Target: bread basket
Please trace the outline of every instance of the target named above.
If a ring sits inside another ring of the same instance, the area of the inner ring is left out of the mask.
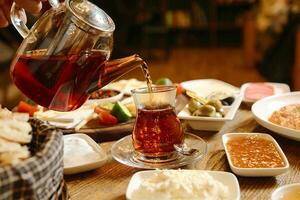
[[[25,160],[13,165],[0,166],[0,200],[17,199],[39,200],[50,199],[67,199],[67,192],[63,177],[63,147],[62,132],[47,124],[39,120],[31,119],[29,121],[32,127],[32,140],[29,146],[31,153],[31,157]]]

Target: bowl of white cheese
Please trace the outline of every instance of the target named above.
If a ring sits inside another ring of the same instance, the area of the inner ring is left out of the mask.
[[[106,160],[107,160],[107,156],[103,149],[91,138],[85,134],[75,133],[77,134],[72,134],[63,136],[64,144],[64,158],[63,156],[64,164],[64,174],[73,174],[82,172],[87,171],[98,168],[105,164]]]
[[[240,191],[237,178],[231,173],[227,172],[198,170],[151,170],[149,171],[141,171],[134,174],[131,179],[127,189],[126,196],[128,200],[168,200],[178,199],[183,200],[209,199],[232,200],[240,200]]]

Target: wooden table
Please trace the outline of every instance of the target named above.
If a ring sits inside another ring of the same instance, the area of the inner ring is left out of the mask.
[[[279,143],[286,155],[290,163],[290,168],[288,172],[284,174],[275,177],[257,178],[238,177],[241,191],[241,200],[258,200],[270,199],[272,191],[282,185],[293,183],[300,182],[300,142],[295,141],[283,138],[260,126],[256,122],[253,118],[251,111],[246,108],[242,108],[237,113],[234,120],[226,124],[222,129],[222,130],[216,133],[201,131],[193,132],[197,135],[203,138],[208,144],[208,152],[204,159],[197,161],[193,164],[184,168],[194,169],[226,171],[230,171],[230,170],[222,144],[221,137],[224,133],[235,132],[255,132],[270,133]],[[117,162],[110,156],[106,165],[96,170],[80,174],[67,176],[65,177],[69,191],[72,200],[83,200],[87,199],[91,200],[95,199],[112,200],[126,200],[125,195],[127,186],[132,175],[141,169],[131,168]],[[114,142],[106,142],[99,145],[107,151],[108,155],[110,155],[110,149]]]

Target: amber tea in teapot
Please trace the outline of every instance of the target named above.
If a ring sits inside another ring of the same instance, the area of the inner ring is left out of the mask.
[[[108,57],[105,52],[97,51],[81,55],[53,56],[45,56],[42,51],[23,55],[21,55],[12,71],[12,76],[16,85],[30,98],[35,100],[39,105],[56,110],[70,110],[75,109],[85,102],[88,97],[87,91],[90,86],[90,81],[88,77],[98,80],[99,73]],[[100,80],[104,82],[106,80]]]

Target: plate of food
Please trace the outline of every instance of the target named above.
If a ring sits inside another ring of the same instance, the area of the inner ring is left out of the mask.
[[[227,172],[198,170],[150,170],[148,171],[142,171],[138,172],[133,175],[127,188],[126,197],[129,200],[153,200],[162,199],[167,200],[180,199],[184,200],[195,199],[213,199],[236,200],[240,200],[240,192],[238,180],[232,173]]]
[[[110,139],[114,135],[118,135],[122,132],[121,136],[124,136],[125,133],[129,133],[132,129],[135,116],[135,107],[132,98],[130,98],[130,90],[147,83],[134,79],[128,80],[121,80],[110,84],[92,93],[87,101],[79,108],[73,111],[65,112],[60,112],[49,110],[37,105],[33,102],[29,100],[20,102],[15,108],[18,112],[29,113],[31,117],[33,117],[45,121],[54,126],[61,129],[66,134],[81,131],[79,132],[88,134],[94,138],[100,133],[110,135]]]
[[[147,83],[132,79],[128,80],[121,80],[110,84],[104,88],[98,90],[91,94],[90,98],[79,108],[73,111],[65,112],[60,112],[49,110],[35,104],[31,101],[21,101],[15,109],[19,112],[29,113],[33,117],[49,123],[59,128],[66,134],[77,132],[86,133],[97,141],[101,132],[101,140],[110,140],[119,138],[129,134],[132,131],[135,119],[136,111],[135,105],[129,91],[134,88],[140,87]],[[176,112],[179,112],[185,105],[186,99],[184,95],[178,95],[176,103]]]
[[[291,93],[286,93],[273,96],[262,99],[253,104],[252,108],[252,112],[255,118],[258,123],[266,128],[279,134],[282,136],[299,141],[300,141],[300,92],[289,92]]]
[[[133,101],[123,101],[125,98],[122,91],[118,89],[110,89],[106,88],[104,89],[100,89],[92,93],[89,99],[79,108],[75,110],[67,112],[61,112],[47,109],[35,104],[32,100],[21,101],[15,108],[16,111],[24,113],[29,113],[30,116],[48,123],[62,130],[63,133],[67,134],[77,132],[85,133],[97,140],[99,133],[107,134],[107,139],[109,139],[109,134],[112,139],[114,134],[118,139],[119,136],[124,136],[125,133],[129,133],[132,129],[135,116],[135,107]]]
[[[265,82],[259,82],[255,83],[249,82],[251,83],[246,83],[241,86],[241,92],[243,95],[243,102],[247,103],[248,104],[252,104],[257,101],[263,98],[274,95],[279,94],[290,92],[290,89],[288,85],[283,83]]]
[[[29,100],[25,101],[20,101],[18,105],[13,109],[16,111],[22,113],[26,113],[30,115],[33,119],[38,119],[61,130],[64,134],[68,134],[72,133],[79,132],[87,134],[94,139],[97,140],[101,139],[101,141],[108,140],[117,139],[126,135],[132,131],[135,114],[135,110],[134,103],[118,101],[114,102],[87,103],[83,105],[79,108],[75,110],[67,112],[60,112],[46,109],[40,106],[35,104]]]
[[[187,121],[191,128],[197,130],[201,130],[216,131],[220,130],[227,121],[231,121],[234,117],[239,107],[242,100],[242,96],[239,92],[239,89],[227,83],[218,80],[210,79],[206,79],[202,80],[195,80],[188,82],[181,83],[186,91],[186,95],[190,98],[188,103],[178,115],[179,118]]]
[[[124,136],[124,133],[132,131],[135,114],[135,108],[133,103],[129,103],[123,104],[120,100],[115,102],[90,103],[85,104],[78,109],[73,111],[67,112],[61,112],[50,110],[40,110],[34,113],[33,116],[38,119],[45,121],[54,126],[61,129],[65,134],[77,132],[85,133],[97,140],[99,133],[107,134],[111,137],[114,135],[119,135]]]

